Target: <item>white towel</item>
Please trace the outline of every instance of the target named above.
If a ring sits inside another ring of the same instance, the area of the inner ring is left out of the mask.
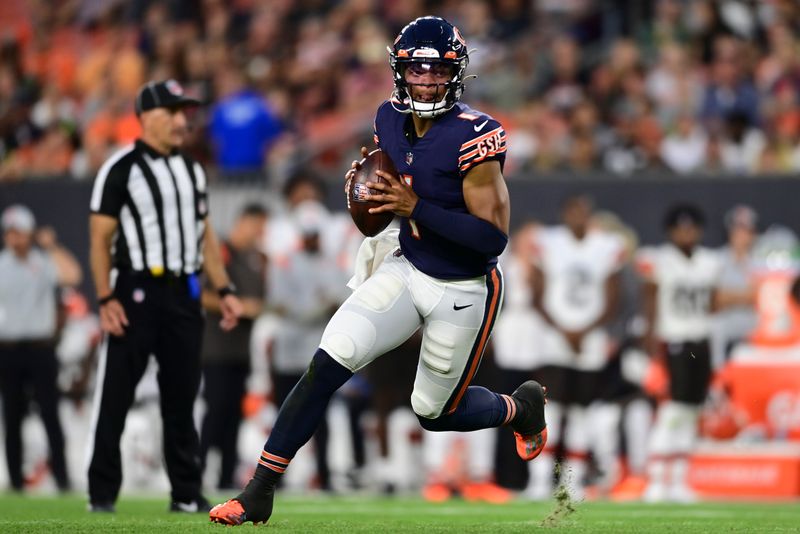
[[[391,253],[399,247],[399,229],[395,227],[390,227],[373,237],[366,237],[360,246],[356,256],[354,274],[352,278],[347,282],[347,287],[354,291],[358,287],[372,275],[376,271],[387,255]]]

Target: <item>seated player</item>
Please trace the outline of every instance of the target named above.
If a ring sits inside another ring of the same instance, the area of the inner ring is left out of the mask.
[[[421,327],[423,338],[411,402],[423,428],[432,431],[468,431],[508,425],[516,432],[516,450],[525,461],[537,457],[546,440],[543,386],[528,380],[509,396],[471,385],[502,302],[503,288],[497,257],[506,247],[509,221],[509,197],[502,173],[506,150],[504,129],[496,120],[459,102],[469,55],[464,40],[456,28],[439,17],[422,17],[405,26],[395,41],[389,57],[396,87],[392,98],[379,107],[375,121],[375,143],[393,159],[400,177],[380,172],[387,184],[366,183],[377,192],[366,199],[383,203],[370,213],[392,212],[401,219],[400,247],[388,254],[377,270],[351,295],[330,320],[308,370],[282,406],[255,473],[241,494],[211,510],[211,521],[231,525],[266,522],[272,513],[275,486],[297,450],[312,436],[333,393],[357,371],[406,340]]]

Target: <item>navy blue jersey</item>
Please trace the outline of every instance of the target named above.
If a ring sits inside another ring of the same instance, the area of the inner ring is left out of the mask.
[[[433,126],[424,136],[413,141],[405,134],[405,123],[412,120],[410,114],[398,112],[388,100],[379,107],[375,121],[375,143],[393,160],[401,179],[411,186],[420,198],[447,210],[468,214],[462,190],[463,179],[474,166],[487,161],[498,160],[503,166],[506,152],[506,134],[499,122],[487,115],[458,102],[449,112],[434,120]],[[405,257],[419,270],[431,276],[442,279],[466,279],[484,275],[498,262],[496,257],[486,255],[454,242],[430,228],[404,217],[401,221],[400,244]],[[394,106],[402,106],[395,101]]]

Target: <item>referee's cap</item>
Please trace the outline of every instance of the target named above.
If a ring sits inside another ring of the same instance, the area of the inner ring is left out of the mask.
[[[183,88],[174,78],[162,81],[151,81],[142,86],[137,95],[135,102],[135,110],[137,115],[147,111],[161,107],[169,108],[201,105],[202,101],[186,96]]]
[[[2,213],[1,218],[3,231],[15,230],[26,233],[32,233],[36,225],[35,218],[30,209],[23,205],[19,204],[15,204],[6,208]]]

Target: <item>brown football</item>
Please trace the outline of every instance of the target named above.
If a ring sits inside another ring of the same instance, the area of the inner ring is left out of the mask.
[[[386,228],[395,216],[391,211],[377,214],[369,214],[369,209],[380,206],[380,202],[364,200],[365,195],[379,192],[364,185],[369,181],[375,183],[387,183],[384,179],[377,175],[376,171],[381,170],[397,176],[396,168],[389,156],[377,148],[360,161],[360,165],[354,173],[348,187],[347,194],[347,201],[348,209],[355,224],[364,235],[371,237],[376,235]]]

